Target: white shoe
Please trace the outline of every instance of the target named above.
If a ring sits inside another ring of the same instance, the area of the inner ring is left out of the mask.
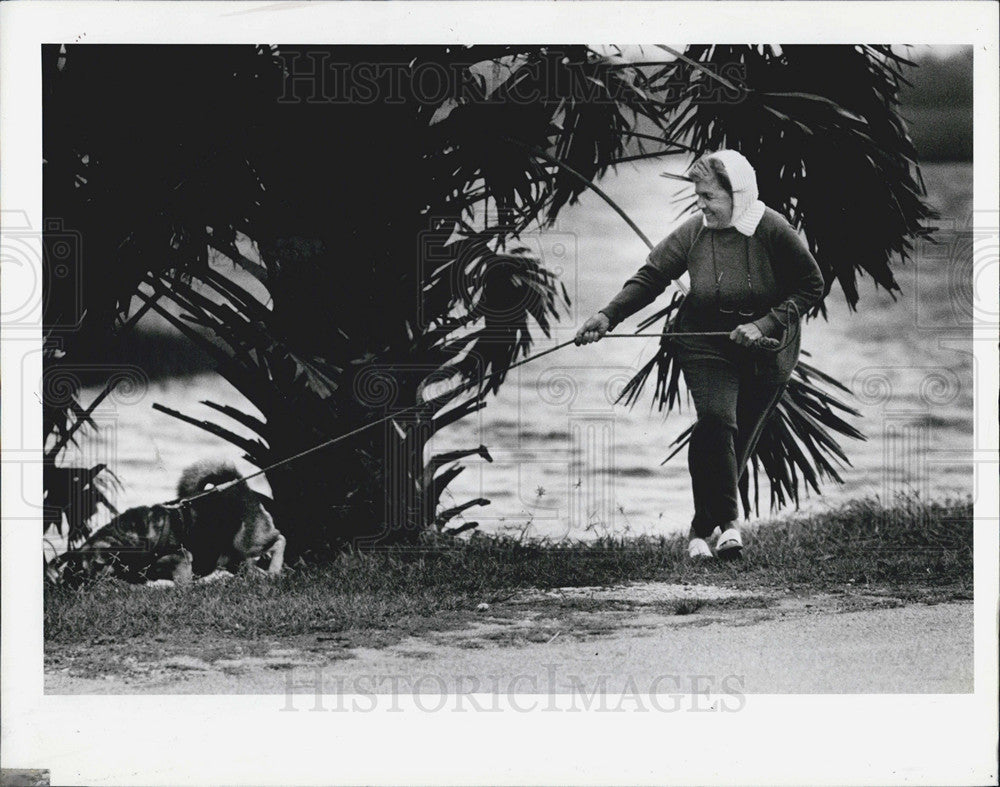
[[[690,559],[704,559],[713,557],[712,552],[707,542],[702,538],[695,537],[690,540],[688,551]]]
[[[739,558],[743,549],[743,545],[740,533],[736,527],[731,527],[721,533],[716,545],[716,555],[722,559],[732,559]]]

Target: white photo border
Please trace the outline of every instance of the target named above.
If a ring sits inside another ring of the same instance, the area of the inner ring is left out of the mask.
[[[996,782],[998,597],[997,464],[978,462],[975,544],[975,694],[967,695],[750,696],[740,713],[519,713],[424,713],[403,697],[404,712],[343,713],[281,712],[282,696],[44,696],[39,529],[25,525],[32,494],[40,501],[41,410],[38,397],[19,380],[41,380],[40,329],[2,335],[2,465],[4,490],[24,490],[2,497],[2,674],[4,767],[50,769],[53,784],[164,784],[495,783],[946,784]],[[225,2],[81,2],[0,3],[0,181],[4,211],[21,210],[31,227],[42,227],[40,45],[47,43],[309,43],[648,42],[660,32],[669,41],[966,44],[975,49],[974,207],[979,215],[998,215],[998,4],[983,2],[389,2],[259,3]],[[997,457],[997,332],[991,325],[974,334],[977,379],[975,447],[984,457]],[[996,260],[976,280],[982,298],[997,297]],[[0,290],[5,315],[25,294],[8,288],[6,275]]]

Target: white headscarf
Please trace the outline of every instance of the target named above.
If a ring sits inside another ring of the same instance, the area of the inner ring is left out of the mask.
[[[729,178],[733,192],[733,211],[729,226],[733,227],[746,236],[752,236],[762,218],[766,206],[758,198],[758,188],[755,170],[746,158],[738,151],[722,149],[708,156],[721,162]]]

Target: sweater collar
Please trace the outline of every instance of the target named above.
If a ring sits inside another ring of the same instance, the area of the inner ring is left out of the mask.
[[[759,200],[755,200],[752,204],[746,208],[742,214],[732,222],[732,226],[743,235],[752,236],[756,230],[758,225],[764,214],[765,207],[764,203]]]
[[[746,208],[738,218],[734,216],[735,221],[731,221],[727,228],[732,227],[745,236],[750,237],[754,234],[764,214],[766,207],[764,203],[759,200],[755,200],[750,206]],[[708,226],[703,215],[703,226],[708,229]]]

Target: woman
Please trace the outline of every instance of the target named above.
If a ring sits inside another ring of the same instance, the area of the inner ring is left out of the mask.
[[[688,456],[695,510],[690,533],[689,553],[692,558],[712,558],[707,539],[719,528],[716,554],[721,558],[738,557],[743,547],[738,525],[738,485],[766,418],[788,382],[800,352],[799,317],[824,296],[823,276],[806,245],[785,218],[759,201],[755,170],[743,155],[729,149],[702,156],[688,172],[695,185],[699,213],[687,220],[653,249],[645,263],[606,307],[585,322],[575,338],[578,345],[596,341],[624,319],[653,301],[669,283],[689,271],[690,291],[671,330],[679,333],[725,331],[729,336],[677,337],[677,359],[696,408],[697,420],[691,436]],[[768,339],[780,350],[761,349]]]

